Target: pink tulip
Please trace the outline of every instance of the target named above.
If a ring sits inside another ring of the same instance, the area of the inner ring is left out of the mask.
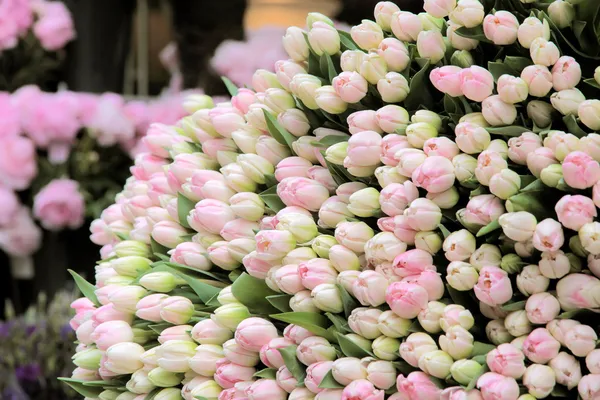
[[[581,151],[574,151],[567,155],[564,160],[562,165],[563,169],[563,176],[566,183],[570,186],[577,189],[584,189],[592,187],[600,178],[600,164],[587,154]]]
[[[366,96],[368,88],[368,83],[358,72],[343,72],[335,77],[332,82],[333,87],[342,100],[348,103],[357,103]]]
[[[180,340],[192,342],[193,340],[190,334],[193,328],[191,325],[177,325],[179,326],[174,326],[167,328],[161,332],[158,338],[158,342],[162,344],[170,340]]]
[[[366,270],[360,273],[357,278],[352,284],[352,293],[362,305],[376,307],[384,303],[386,299],[385,289],[388,288],[388,280],[384,275],[376,271]]]
[[[588,325],[580,324],[575,326],[574,326],[565,333],[564,339],[566,346],[575,356],[582,357],[586,357],[589,353],[595,349],[598,337],[595,330]]]
[[[255,94],[252,90],[244,88],[240,88],[235,96],[232,97],[231,102],[232,106],[242,114],[247,114],[249,105],[255,102],[256,100]]]
[[[386,62],[389,70],[398,72],[404,70],[410,61],[408,50],[403,42],[395,38],[389,37],[383,39],[378,46],[377,52]]]
[[[508,343],[504,343],[491,351],[486,356],[486,362],[491,371],[499,374],[517,379],[521,377],[525,371],[525,366],[524,361],[525,357],[522,351],[517,348],[513,345]]]
[[[425,154],[429,157],[439,156],[444,157],[450,160],[460,153],[458,146],[451,140],[445,137],[434,137],[426,140],[423,146],[423,150]]]
[[[243,257],[242,262],[244,266],[246,271],[250,275],[259,279],[266,279],[269,272],[273,266],[274,260],[265,260],[260,257],[256,251],[253,251]]]
[[[304,383],[307,389],[314,393],[319,393],[325,389],[323,389],[318,387],[323,379],[331,369],[333,365],[333,361],[323,361],[309,365],[306,371],[306,377]]]
[[[52,181],[46,186],[35,196],[33,209],[35,217],[39,219],[44,227],[51,230],[59,230],[68,227],[74,229],[82,225],[85,205],[83,197],[79,192],[79,186],[77,182],[69,179],[58,179]]]
[[[226,389],[233,388],[237,382],[251,381],[256,370],[252,367],[247,367],[235,364],[226,359],[222,359],[216,362],[216,371],[214,375],[214,380],[222,387]]]
[[[298,345],[306,338],[314,336],[314,334],[306,329],[296,325],[291,324],[286,327],[284,331],[284,337]]]
[[[394,273],[401,278],[418,275],[427,270],[436,270],[436,268],[433,264],[433,258],[428,252],[414,248],[396,256],[393,262]]]
[[[333,194],[338,186],[333,177],[327,168],[320,166],[313,166],[307,170],[308,179],[309,178],[319,183],[324,186],[328,189],[330,194]]]
[[[93,310],[92,319],[96,325],[98,325],[105,322],[118,320],[128,322],[130,325],[133,319],[133,314],[116,310],[111,303],[110,303]]]
[[[490,96],[494,88],[494,80],[492,74],[487,69],[474,65],[460,71],[461,92],[469,99],[477,102],[481,102]]]
[[[393,232],[395,236],[405,243],[409,245],[414,245],[417,231],[410,226],[409,222],[409,218],[403,215],[399,215],[392,218],[380,218],[378,221],[378,227],[383,231]]]
[[[365,379],[360,379],[352,382],[347,386],[343,389],[342,396],[341,400],[383,400],[385,396],[385,392],[382,390],[376,389],[373,384]]]
[[[299,343],[296,352],[296,356],[303,364],[308,366],[315,363],[325,361],[333,361],[336,357],[335,348],[324,338],[316,336],[312,336],[306,338]]]
[[[481,268],[478,281],[474,288],[476,296],[482,302],[491,306],[501,305],[508,301],[512,296],[513,292],[508,274],[500,268],[491,266]]]
[[[393,183],[385,187],[380,193],[379,202],[381,206],[381,210],[387,215],[391,216],[402,215],[407,207],[411,202],[419,197],[419,194],[416,186],[411,181],[407,181],[403,183]]]
[[[289,369],[284,365],[277,370],[276,376],[276,380],[279,386],[287,392],[290,393],[295,389],[298,383],[297,379],[293,376]]]
[[[449,188],[453,186],[455,179],[453,163],[445,157],[435,156],[431,157],[427,157],[423,163],[413,171],[412,176],[412,180],[417,187],[421,187],[431,193],[439,193],[449,189]]]
[[[429,77],[435,88],[441,92],[453,97],[457,97],[463,95],[462,87],[461,68],[456,66],[443,66],[432,70]]]
[[[326,283],[336,283],[337,272],[332,266],[330,261],[326,259],[316,258],[298,265],[298,270],[303,286],[311,291],[318,285]]]
[[[399,397],[398,400],[406,399],[433,400],[439,400],[440,398],[441,391],[425,372],[418,371],[409,373],[405,378],[402,374],[398,375],[396,383],[399,395],[405,397]]]
[[[484,33],[487,38],[497,45],[508,45],[514,43],[517,39],[517,34],[519,26],[519,22],[513,14],[507,11],[496,11],[494,15],[490,14],[486,16],[483,23]]]
[[[558,91],[570,89],[574,88],[580,82],[582,73],[581,72],[581,68],[578,62],[573,57],[567,56],[561,56],[552,69],[552,81],[554,90]]]
[[[410,228],[411,228],[417,231],[431,231],[437,229],[441,221],[442,214],[441,213],[441,209],[433,201],[426,198],[418,198],[411,202],[410,206],[405,210],[404,215]]]
[[[508,157],[514,162],[523,165],[527,164],[527,155],[542,146],[542,141],[539,135],[531,132],[524,132],[519,137],[515,137],[508,140]]]
[[[306,178],[291,177],[283,179],[277,187],[277,194],[286,205],[291,206],[298,206],[310,211],[318,211],[320,207],[329,196],[329,192],[326,187],[314,180]]]
[[[470,224],[474,224],[484,226],[499,218],[505,211],[502,201],[498,198],[492,195],[479,195],[471,198],[467,205],[465,212],[463,216],[465,221]]]
[[[596,208],[593,202],[589,197],[580,195],[564,195],[556,204],[555,209],[559,221],[567,228],[577,231],[584,225],[593,221],[597,214]]]
[[[378,133],[382,132],[377,120],[377,113],[373,110],[364,110],[360,111],[357,111],[349,115],[347,119],[348,126],[349,130],[352,135],[365,131],[374,131]]]
[[[532,295],[527,299],[526,306],[527,317],[533,324],[545,324],[557,317],[560,312],[560,305],[558,300],[551,293],[537,293]]]
[[[579,309],[596,308],[600,308],[600,299],[596,294],[600,286],[600,280],[596,277],[585,274],[570,274],[561,279],[558,283],[556,288],[557,292],[557,296],[562,308],[567,311]]]
[[[300,157],[288,157],[277,164],[275,172],[275,177],[280,183],[283,179],[293,177],[300,177],[307,178],[307,171],[314,165],[309,161]]]
[[[560,342],[564,347],[566,344],[565,338],[567,332],[574,327],[580,324],[578,321],[570,319],[556,319],[549,322],[546,326],[546,328],[554,338]]]
[[[592,374],[596,374],[600,373],[600,349],[596,349],[588,353],[588,354],[585,359],[585,362],[588,369]]]
[[[141,299],[136,305],[136,316],[142,319],[153,322],[161,322],[162,320],[160,313],[163,301],[168,298],[168,295],[158,293],[149,295]]]
[[[424,288],[416,284],[405,282],[394,282],[389,285],[386,291],[386,301],[394,313],[403,318],[411,319],[416,317],[426,306],[428,301],[428,293]]]
[[[283,389],[279,387],[276,380],[268,379],[259,379],[246,389],[245,392],[248,400],[284,400],[288,398],[287,393]]]
[[[30,139],[20,136],[5,136],[0,139],[0,184],[11,189],[22,190],[27,188],[37,173],[36,152],[34,144]]]
[[[261,318],[252,317],[244,320],[237,326],[235,333],[235,339],[237,343],[241,345],[244,349],[257,352],[272,339],[277,338],[278,336],[275,326],[270,322]]]
[[[380,163],[382,137],[378,132],[372,131],[363,131],[355,134],[349,139],[347,155],[344,164],[348,163],[357,166],[364,167],[375,166]]]
[[[492,372],[487,372],[477,379],[477,386],[481,391],[483,399],[508,400],[517,399],[519,396],[519,386],[514,378],[508,377]]]
[[[580,381],[577,387],[580,396],[582,400],[593,400],[597,399],[600,394],[600,374],[590,374],[583,377]]]
[[[529,334],[523,343],[523,352],[529,360],[535,363],[545,364],[557,355],[560,349],[560,344],[550,333],[546,328],[538,328],[529,333]]]
[[[96,327],[91,335],[91,339],[95,342],[98,349],[105,351],[111,346],[118,343],[129,342],[133,341],[134,334],[128,322],[122,321],[109,321],[100,324]]]
[[[395,157],[396,152],[401,149],[411,147],[406,137],[401,135],[395,134],[387,134],[383,139],[381,143],[382,149],[381,162],[386,165],[391,166],[395,166],[398,164],[398,160]]]
[[[533,244],[536,249],[543,252],[544,251],[554,252],[560,249],[564,243],[564,234],[560,223],[550,218],[547,218],[537,224],[533,237]]]
[[[190,213],[188,217],[188,222],[193,229],[199,232],[206,231],[215,234],[219,234],[225,225],[227,223],[235,219],[235,215],[229,205],[221,201],[210,199],[205,199],[197,203],[194,209]]]
[[[418,275],[414,275],[404,278],[402,282],[412,283],[417,285],[424,289],[427,293],[429,301],[438,300],[442,298],[445,290],[444,283],[441,278],[440,274],[433,270],[425,270]]]
[[[279,368],[284,365],[284,361],[279,351],[281,349],[294,345],[294,342],[286,338],[280,338],[282,337],[272,339],[260,349],[260,358],[263,363],[264,364],[271,368]]]

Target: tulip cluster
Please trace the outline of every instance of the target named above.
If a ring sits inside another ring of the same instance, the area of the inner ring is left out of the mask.
[[[577,87],[587,70],[570,55],[568,45],[552,43],[570,23],[568,8],[585,14],[585,3],[552,2],[545,13],[528,2],[490,1],[466,0],[425,0],[423,14],[406,13],[390,2],[377,3],[374,21],[366,20],[346,33],[336,30],[330,19],[318,13],[307,16],[307,30],[289,28],[282,41],[290,59],[277,62],[275,74],[261,69],[252,76],[252,88],[232,89],[232,101],[198,109],[172,127],[153,125],[144,139],[149,152],[138,158],[123,192],[92,226],[92,241],[103,246],[94,286],[77,277],[86,298],[76,302],[74,323],[80,344],[73,361],[79,368],[68,382],[89,398],[122,399],[297,400],[433,400],[442,399],[525,400],[550,397],[593,399],[600,397],[600,353],[593,312],[600,310],[600,223],[595,221],[600,200],[600,141],[578,124],[594,130],[594,106]]]

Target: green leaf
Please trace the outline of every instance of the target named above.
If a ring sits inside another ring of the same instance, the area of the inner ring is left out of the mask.
[[[478,373],[474,376],[465,389],[466,391],[470,391],[476,387],[477,381],[484,373],[489,372],[489,368],[488,368],[487,364],[485,364],[481,366],[481,368]]]
[[[276,139],[280,143],[286,145],[290,150],[293,154],[292,144],[296,139],[296,137],[289,133],[286,129],[281,126],[275,117],[270,113],[263,109],[264,114],[267,127],[272,137]]]
[[[597,89],[600,89],[600,84],[598,84],[596,80],[594,78],[591,78],[583,80],[583,82]]]
[[[169,250],[167,247],[163,246],[157,242],[151,236],[151,249],[153,254],[158,258],[161,258],[157,255],[166,254]]]
[[[404,108],[411,111],[415,110],[422,105],[428,105],[432,103],[432,98],[427,86],[428,86],[430,61],[426,59],[426,61],[419,71],[410,79],[410,91],[404,102]]]
[[[345,49],[350,50],[360,50],[359,46],[356,44],[349,33],[344,31],[338,30],[338,33],[340,37],[340,40],[341,44]]]
[[[330,326],[330,322],[326,316],[311,312],[287,312],[289,313],[274,314],[269,316],[272,318],[286,323],[300,326],[308,330],[314,334],[325,338],[331,341],[335,341],[336,337],[329,331],[326,329]],[[239,299],[234,291],[234,296]]]
[[[332,59],[330,55],[326,53],[323,54],[326,58],[327,69],[330,82],[334,81],[333,80],[338,74],[333,63]]]
[[[409,327],[408,331],[411,332],[415,333],[420,332],[424,332],[424,330],[421,326],[418,320],[415,320]]]
[[[279,295],[269,288],[263,280],[251,276],[246,273],[242,273],[235,281],[232,286],[232,293],[236,299],[249,308],[252,312],[260,314],[269,314],[278,310],[267,300],[267,296]]]
[[[479,26],[472,28],[461,27],[454,32],[463,37],[477,40],[488,43],[490,42],[485,35],[483,31],[483,26],[479,24]]]
[[[305,369],[303,365],[299,362],[296,356],[296,350],[297,346],[294,345],[283,348],[278,349],[283,359],[286,366],[290,372],[299,383],[303,382],[306,375]]]
[[[239,272],[241,271],[238,269],[235,270],[230,272],[228,276],[229,280],[233,283],[234,282],[241,276],[243,272]]]
[[[181,273],[179,274],[186,282],[190,287],[198,296],[203,303],[206,304],[216,295],[221,291],[221,289],[205,283],[200,280]]]
[[[342,352],[345,356],[350,357],[362,358],[367,357],[374,357],[373,353],[369,351],[362,348],[343,335],[338,333],[336,336]]]
[[[453,288],[448,284],[446,284],[446,288],[452,300],[455,304],[461,305],[468,309],[471,307],[473,302],[471,298],[468,294],[468,292],[459,291]]]
[[[336,284],[337,287],[340,292],[343,304],[344,312],[344,313],[347,319],[348,318],[353,310],[358,307],[359,307],[359,303],[354,299],[342,285]]]
[[[514,302],[506,304],[502,306],[501,307],[502,310],[507,312],[523,310],[525,309],[526,301],[516,301],[518,302]]]
[[[474,344],[473,350],[471,355],[472,357],[476,356],[485,355],[496,348],[496,346],[492,344],[485,343],[477,341],[475,341]]]
[[[559,319],[571,319],[579,314],[582,310],[578,309],[577,310],[573,310],[564,312],[560,314],[555,318]]]
[[[186,228],[190,228],[187,218],[191,210],[193,210],[196,204],[195,202],[187,198],[179,192],[178,194],[177,205],[178,217],[180,225]]]
[[[101,387],[97,387],[85,386],[82,381],[74,379],[68,378],[59,378],[57,379],[63,382],[69,386],[74,390],[84,397],[89,398],[98,398],[99,394],[105,390]]]
[[[82,277],[74,271],[68,268],[68,271],[72,276],[81,293],[93,303],[97,306],[101,306],[96,295],[95,292],[96,287],[87,281]]]
[[[537,179],[532,182],[519,191],[522,192],[538,192],[543,191],[547,188],[540,179]]]
[[[570,114],[563,117],[563,121],[567,127],[570,133],[571,133],[580,138],[581,138],[588,135],[587,134],[579,125],[575,116],[571,114]]]
[[[345,142],[349,140],[350,136],[334,135],[327,135],[317,142],[316,143],[317,146],[320,147],[328,148],[330,146],[338,143]]]
[[[286,207],[277,194],[277,186],[273,186],[268,189],[264,191],[259,194],[260,197],[270,210],[271,209],[275,213],[276,213]]]
[[[219,275],[215,273],[208,271],[199,270],[188,266],[170,261],[169,259],[154,263],[153,265],[157,265],[163,263],[169,267],[173,268],[182,273],[187,273],[186,271],[190,271],[194,273],[194,274],[203,275],[207,277],[218,281],[224,283],[229,283],[229,280],[223,275]],[[184,269],[185,271],[179,271]]]
[[[117,236],[120,240],[125,241],[129,239],[128,235],[118,232],[114,232],[115,236]]]
[[[393,361],[392,363],[397,370],[403,374],[406,375],[418,369],[413,367],[403,360],[399,360],[397,361]]]
[[[253,377],[260,378],[270,379],[274,380],[276,377],[277,369],[273,368],[267,368],[257,372],[253,375]]]
[[[491,134],[501,135],[505,136],[516,137],[520,136],[522,133],[531,131],[528,128],[520,126],[512,125],[514,126],[496,127],[487,127],[486,130]]]
[[[443,102],[445,111],[450,115],[451,114],[458,114],[462,115],[463,113],[460,100],[454,97],[452,97],[445,93]]]
[[[349,327],[346,319],[338,315],[330,313],[325,313],[325,315],[333,324],[337,332],[345,334],[348,333],[353,333]]]
[[[439,228],[445,240],[451,233],[444,225],[441,224],[440,223]]]
[[[156,253],[154,255],[161,261],[166,261],[166,262],[170,261],[170,257],[168,255]]]
[[[159,324],[155,324],[149,325],[149,328],[156,333],[160,335],[162,332],[164,330],[168,328],[173,326],[172,324],[168,323],[157,323]]]
[[[501,75],[507,74],[513,76],[518,76],[519,74],[505,63],[501,62],[493,62],[489,61],[488,64],[488,69],[494,78],[494,81],[497,82]]]
[[[333,377],[332,372],[332,370],[329,370],[329,371],[323,378],[321,382],[318,387],[324,389],[340,389],[344,388],[344,385],[339,384]]]
[[[232,97],[238,94],[238,89],[234,83],[226,77],[222,76],[221,78],[227,89],[229,93]]]
[[[84,386],[95,387],[104,387],[102,388],[115,387],[120,385],[123,383],[116,381],[83,381],[81,382]]]
[[[522,70],[526,68],[527,66],[532,65],[532,60],[528,57],[506,56],[504,60],[505,64],[517,73],[517,76],[520,76]]]
[[[292,311],[289,305],[289,300],[290,300],[292,296],[285,294],[276,294],[278,295],[268,296],[266,298],[273,307],[277,308],[279,311],[284,312],[288,312]]]
[[[549,398],[560,398],[571,397],[570,392],[566,387],[559,385],[555,385],[551,393]]]
[[[266,174],[264,175],[265,179],[265,185],[269,188],[277,185],[278,183],[277,179],[275,178],[274,174]]]
[[[479,229],[479,230],[475,236],[479,237],[483,236],[495,230],[500,228],[499,220],[495,220],[487,225]]]
[[[483,355],[472,356],[472,360],[477,362],[482,365],[486,364],[486,357],[487,356]]]

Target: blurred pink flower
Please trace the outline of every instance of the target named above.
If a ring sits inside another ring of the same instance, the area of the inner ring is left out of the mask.
[[[13,136],[9,137],[0,138],[0,184],[13,189],[20,190],[28,188],[32,180],[37,174],[36,152],[33,142],[29,139],[22,136]]]
[[[53,51],[61,49],[70,41],[74,39],[76,35],[72,18],[70,13],[64,3],[57,1],[43,1],[36,3],[36,11],[38,18],[34,25],[33,30],[34,33],[42,45],[46,50]]]
[[[12,102],[9,94],[5,92],[0,92],[0,136],[13,136],[19,134],[21,130],[21,126],[19,118],[18,110]]]
[[[34,222],[31,217],[29,211],[26,207],[22,207],[16,214],[11,225],[7,228],[0,231],[0,248],[9,255],[17,257],[23,257],[33,254],[40,247],[42,234],[40,229]]]
[[[58,179],[52,181],[46,186],[35,196],[33,209],[35,217],[40,220],[43,227],[50,230],[59,230],[68,227],[72,229],[77,228],[83,224],[84,213],[85,209],[85,202],[82,195],[78,190],[78,182],[67,179]]]

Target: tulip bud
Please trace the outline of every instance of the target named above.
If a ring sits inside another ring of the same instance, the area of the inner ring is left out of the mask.
[[[380,389],[386,390],[390,388],[395,385],[396,379],[396,372],[394,367],[392,363],[387,361],[381,361],[372,361],[368,364],[367,369],[367,374],[366,379],[372,383],[376,387]]]
[[[578,357],[585,357],[595,348],[598,337],[594,329],[587,325],[580,324],[573,327],[566,332],[564,338],[565,344],[572,354]]]
[[[403,42],[391,37],[383,39],[379,45],[377,52],[384,60],[386,62],[389,71],[400,72],[406,69],[410,60],[408,50]]]
[[[320,56],[325,53],[331,55],[337,54],[340,50],[340,37],[336,29],[330,24],[325,22],[317,21],[312,24],[308,33],[308,40],[311,47],[319,57]]]
[[[334,379],[339,383],[343,385],[349,385],[352,381],[367,378],[367,369],[365,364],[360,359],[351,357],[344,357],[334,361],[331,370]]]
[[[440,379],[445,377],[449,375],[451,366],[454,362],[451,356],[447,353],[443,351],[439,350],[435,350],[424,354],[419,359],[418,364],[420,369],[429,374]]]
[[[161,302],[160,316],[165,321],[177,325],[181,325],[188,322],[193,314],[194,310],[194,305],[189,299],[179,296],[170,296]]]
[[[384,58],[375,52],[371,52],[364,55],[362,58],[359,68],[359,72],[370,84],[374,85],[378,84],[379,80],[384,79],[388,72],[388,68]]]
[[[325,312],[339,313],[343,311],[343,304],[340,292],[335,284],[321,284],[312,289],[311,295],[313,299],[313,304],[319,309]]]
[[[222,391],[222,388],[213,380],[208,380],[204,382],[197,385],[191,392],[191,398],[205,398],[208,400],[212,400],[217,399]]]
[[[523,376],[523,383],[530,393],[537,398],[543,398],[549,395],[552,391],[556,383],[556,380],[554,372],[551,367],[544,365],[535,364],[528,366]]]
[[[395,103],[402,102],[406,98],[410,91],[408,82],[404,76],[396,72],[388,72],[384,77],[378,80],[377,85],[377,89],[384,102]]]
[[[443,37],[439,31],[427,31],[423,30],[418,34],[417,43],[417,48],[420,56],[429,59],[432,64],[439,62],[444,57],[446,50],[446,46],[444,42]]]
[[[582,377],[580,364],[578,360],[570,354],[566,352],[561,352],[556,356],[548,364],[553,371],[556,379],[556,383],[566,386],[570,390],[577,386]]]
[[[304,339],[298,346],[296,350],[296,355],[299,361],[308,366],[316,362],[331,361],[336,359],[336,354],[335,349],[326,339],[316,336],[312,336]]]
[[[447,275],[446,279],[449,285],[455,289],[461,291],[465,291],[470,290],[474,287],[478,280],[479,276],[476,269],[467,263],[459,261],[452,261],[447,268]]]
[[[399,39],[406,42],[412,42],[416,41],[419,34],[423,29],[422,21],[420,20],[418,16],[410,12],[402,11],[397,11],[392,16],[390,24],[390,27],[394,35]]]
[[[143,367],[143,364],[140,359],[141,356],[144,352],[144,348],[135,343],[122,342],[124,343],[118,343],[110,347],[105,354],[106,360],[104,363],[104,367],[110,371],[117,374],[130,374]]]
[[[421,326],[426,332],[431,333],[439,333],[441,330],[440,319],[446,306],[445,304],[437,301],[430,301],[427,305],[427,307],[420,312],[417,317],[419,322]]]
[[[570,27],[572,23],[575,18],[576,14],[574,7],[571,3],[563,0],[557,0],[549,4],[548,10],[548,14],[553,22],[561,29],[568,27]]]
[[[490,321],[486,326],[486,334],[489,340],[494,344],[498,345],[510,342],[513,338],[505,327],[503,321],[498,319]]]
[[[478,0],[459,0],[456,7],[450,13],[450,19],[453,23],[470,28],[476,27],[483,22],[485,14],[483,6]]]
[[[546,40],[550,40],[550,30],[547,20],[539,21],[541,20],[535,17],[527,17],[521,24],[518,29],[518,38],[519,42],[524,48],[529,49],[533,41],[539,37],[541,37]]]
[[[140,299],[146,295],[147,293],[145,289],[139,286],[129,285],[131,286],[124,286],[109,295],[109,300],[113,305],[114,309],[124,312],[129,313],[134,313],[136,309],[136,305]]]
[[[490,14],[485,17],[483,25],[485,36],[495,44],[498,45],[508,45],[514,43],[517,39],[517,32],[519,25],[517,18],[511,13],[507,11],[496,11],[494,15]]]
[[[74,364],[78,367],[83,368],[89,370],[97,370],[100,366],[100,362],[103,356],[103,352],[101,350],[91,347],[90,348],[80,351],[74,354],[72,358]]]
[[[545,127],[549,126],[552,119],[552,115],[555,110],[552,106],[546,102],[537,100],[533,100],[528,103],[527,108],[527,114],[533,121],[538,127]]]
[[[304,33],[301,28],[295,27],[289,27],[286,31],[286,33],[283,38],[282,42],[285,50],[291,59],[295,61],[300,62],[304,61],[308,59],[309,53],[309,48],[305,38],[304,37]]]
[[[383,360],[392,361],[398,358],[397,354],[399,349],[400,343],[399,339],[392,338],[382,335],[373,341],[372,346],[372,351],[378,358]]]
[[[376,23],[372,21],[367,20],[363,20],[361,24],[352,27],[350,31],[353,40],[357,43],[359,47],[365,50],[376,49],[384,38],[382,27]]]
[[[512,336],[519,337],[527,334],[532,331],[532,327],[527,315],[526,311],[521,310],[511,312],[507,315],[504,321],[504,325],[507,330]]]

